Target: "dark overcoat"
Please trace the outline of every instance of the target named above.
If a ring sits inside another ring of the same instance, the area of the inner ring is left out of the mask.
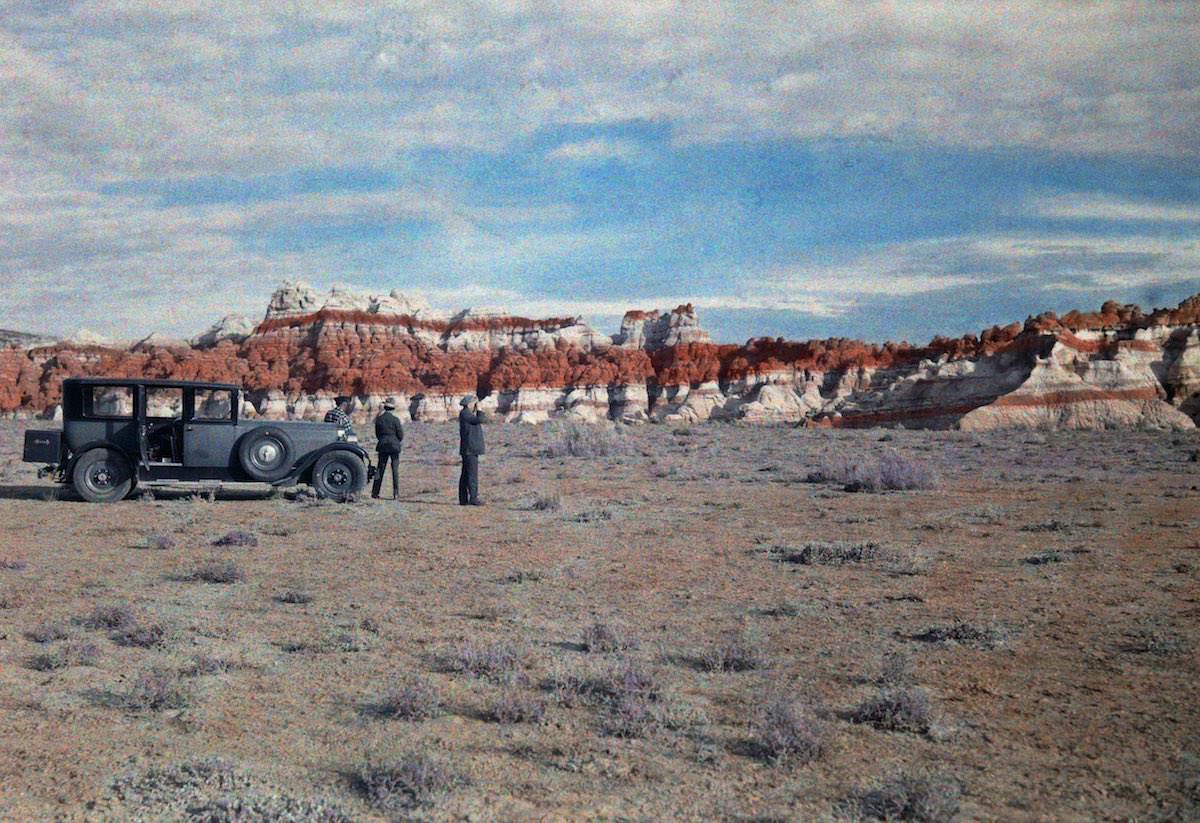
[[[484,437],[482,428],[483,418],[480,414],[473,412],[468,408],[463,408],[459,415],[460,449],[460,455],[469,456],[479,456],[485,453]]]
[[[399,454],[404,436],[402,424],[398,417],[389,411],[385,411],[375,419],[375,430],[377,441],[377,452],[381,454]]]

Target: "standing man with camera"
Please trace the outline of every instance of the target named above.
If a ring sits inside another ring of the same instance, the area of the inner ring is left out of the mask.
[[[378,465],[373,484],[371,498],[379,499],[385,470],[390,462],[392,475],[393,499],[398,499],[399,490],[398,469],[398,461],[404,437],[403,428],[399,419],[393,412],[396,407],[395,401],[390,398],[383,402],[383,412],[375,419],[375,430],[377,442]]]
[[[467,395],[460,400],[462,408],[459,415],[460,453],[462,460],[462,468],[459,484],[459,505],[485,506],[478,494],[478,458],[485,453],[484,437],[482,428],[483,416],[478,409],[478,399],[473,395]]]

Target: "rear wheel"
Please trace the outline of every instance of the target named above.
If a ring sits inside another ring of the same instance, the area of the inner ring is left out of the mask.
[[[134,480],[129,463],[121,454],[111,449],[97,448],[84,453],[77,461],[72,472],[72,484],[76,491],[88,502],[109,503],[118,501],[126,497],[133,488]]]
[[[344,502],[353,495],[362,491],[366,484],[367,474],[366,466],[358,456],[350,452],[342,451],[333,451],[319,458],[312,470],[312,486],[319,497]]]

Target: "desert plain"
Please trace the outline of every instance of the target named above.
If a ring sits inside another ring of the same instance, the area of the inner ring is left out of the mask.
[[[571,453],[568,430],[552,425],[493,425],[481,471],[486,508],[455,505],[458,465],[452,425],[408,425],[400,499],[331,504],[291,490],[158,491],[106,507],[75,501],[19,461],[22,421],[2,422],[0,445],[0,821],[691,820],[1167,821],[1200,819],[1200,465],[1196,432],[934,432],[874,429],[851,431],[729,424],[627,426]],[[873,466],[886,457],[920,469],[921,489],[847,491],[829,466]]]

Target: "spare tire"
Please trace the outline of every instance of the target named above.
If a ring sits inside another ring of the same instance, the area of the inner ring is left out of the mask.
[[[254,480],[262,482],[273,482],[283,479],[291,472],[295,459],[295,450],[292,440],[282,428],[271,426],[262,426],[252,430],[241,439],[238,450],[239,463],[247,475]]]

